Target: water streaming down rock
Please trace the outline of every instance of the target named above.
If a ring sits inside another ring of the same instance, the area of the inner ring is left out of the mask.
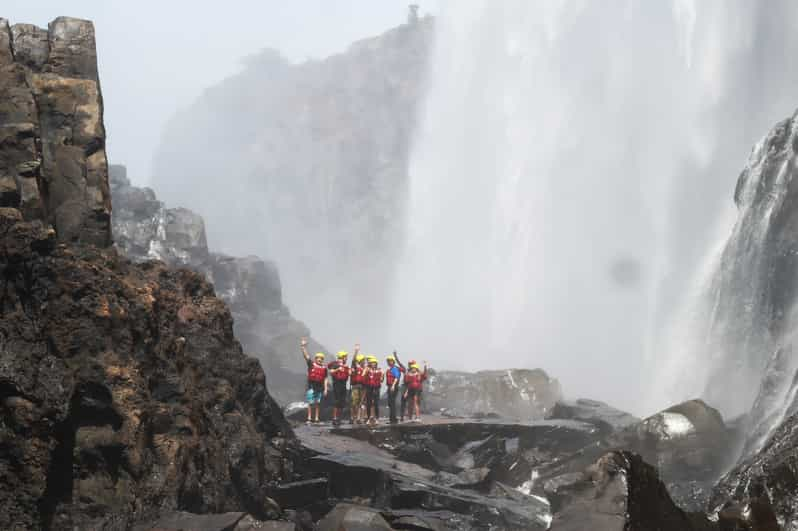
[[[779,60],[798,48],[794,27],[798,6],[790,2],[677,2],[656,4],[559,2],[497,4],[478,0],[447,5],[439,18],[429,91],[411,155],[408,240],[396,290],[393,335],[402,338],[406,350],[429,351],[467,368],[516,365],[541,366],[561,377],[566,390],[622,402],[628,408],[642,407],[628,402],[651,384],[644,373],[644,351],[661,355],[662,333],[711,241],[740,156],[768,124],[792,106],[798,75]]]

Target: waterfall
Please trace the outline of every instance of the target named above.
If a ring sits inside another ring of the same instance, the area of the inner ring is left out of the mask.
[[[798,75],[788,60],[798,48],[798,6],[789,0],[760,3],[754,1],[588,2],[577,0],[512,1],[466,0],[445,4],[438,18],[428,91],[411,153],[407,237],[394,296],[391,332],[404,351],[451,368],[479,369],[500,366],[542,367],[561,380],[567,393],[606,399],[639,413],[653,386],[665,390],[662,359],[673,359],[673,322],[696,292],[694,281],[701,270],[712,270],[705,253],[727,237],[732,225],[723,225],[737,174],[753,141],[797,103]],[[699,377],[707,363],[695,349],[689,349]],[[678,390],[657,400],[681,398]],[[682,366],[668,368],[677,375]]]

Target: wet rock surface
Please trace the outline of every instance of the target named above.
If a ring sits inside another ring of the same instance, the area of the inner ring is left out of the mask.
[[[474,373],[450,371],[432,371],[424,393],[423,402],[425,410],[457,417],[490,416],[494,415],[505,418],[524,420],[539,420],[544,418],[562,396],[560,384],[540,369],[511,369],[499,371],[481,371]]]
[[[644,462],[640,456],[626,451],[607,453],[561,490],[565,499],[563,509],[554,516],[551,528],[560,531],[581,531],[585,530],[606,531],[644,530],[681,531],[712,529],[712,525],[704,515],[689,516],[675,505],[653,467]]]
[[[598,440],[604,435],[595,425],[570,420],[521,423],[428,416],[423,425],[405,424],[368,429],[359,427],[332,428],[324,426],[300,426],[295,431],[305,447],[319,454],[307,465],[328,477],[331,497],[368,505],[381,511],[392,526],[401,511],[445,512],[453,523],[437,519],[423,529],[549,529],[599,530],[630,529],[697,530],[714,529],[713,524],[702,514],[690,514],[677,506],[654,468],[633,452],[609,451]]]
[[[752,504],[759,507],[764,512],[766,506],[772,506],[771,511],[784,523],[784,529],[790,530],[798,527],[798,455],[796,451],[798,444],[798,414],[793,414],[784,420],[758,452],[744,459],[723,477],[714,490],[710,505],[714,510],[722,510],[730,499],[740,507],[740,513],[746,513],[745,508]]]

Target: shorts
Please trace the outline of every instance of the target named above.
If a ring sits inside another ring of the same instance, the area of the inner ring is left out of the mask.
[[[363,388],[361,384],[356,384],[351,387],[351,407],[359,407],[363,400]]]
[[[306,394],[306,402],[309,404],[318,404],[321,402],[323,395],[323,388],[315,388],[311,386],[307,389]]]
[[[333,389],[334,403],[336,408],[344,408],[346,404],[346,393],[347,395],[346,381],[335,381],[333,384]]]
[[[422,389],[413,389],[408,387],[407,392],[407,398],[408,400],[412,399],[417,396],[420,397],[422,393]]]

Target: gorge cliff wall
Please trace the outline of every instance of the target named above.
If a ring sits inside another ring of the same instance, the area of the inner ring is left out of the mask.
[[[280,509],[269,497],[270,486],[293,476],[294,434],[266,389],[265,377],[256,359],[245,356],[233,333],[232,313],[201,274],[172,269],[158,261],[135,265],[111,248],[111,203],[93,25],[87,21],[58,17],[47,30],[0,21],[0,281],[0,484],[0,529],[126,529],[134,522],[176,509],[197,512],[245,511],[262,518],[279,516]]]

